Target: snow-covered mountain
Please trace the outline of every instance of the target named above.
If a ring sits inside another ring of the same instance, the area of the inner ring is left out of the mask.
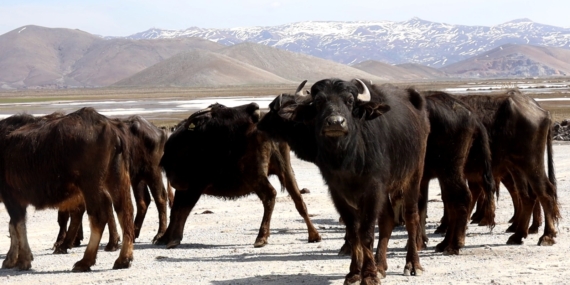
[[[540,24],[527,19],[519,19],[491,27],[456,25],[426,21],[417,18],[402,22],[385,21],[369,22],[301,22],[283,25],[266,27],[247,27],[224,29],[213,29],[193,27],[183,30],[170,30],[152,29],[126,37],[132,39],[147,39],[189,37],[201,37],[225,45],[232,45],[243,42],[253,42],[263,44],[290,51],[303,53],[347,64],[353,64],[368,60],[375,60],[394,64],[407,63],[419,63],[437,68],[463,60],[508,43],[570,48],[570,29]]]

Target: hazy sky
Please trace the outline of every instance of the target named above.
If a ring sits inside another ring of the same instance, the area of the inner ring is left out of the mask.
[[[106,36],[126,36],[152,28],[173,29],[183,29],[194,26],[206,28],[224,28],[254,26],[270,26],[302,21],[356,21],[360,20],[373,21],[387,20],[392,21],[405,21],[415,16],[430,21],[454,24],[494,26],[514,19],[527,18],[539,23],[570,28],[570,0],[564,0],[391,0],[387,1],[371,0],[347,0],[343,1],[327,0],[186,0],[8,0],[0,0],[0,35],[22,26],[31,24],[49,27],[59,27],[83,30],[90,33]]]

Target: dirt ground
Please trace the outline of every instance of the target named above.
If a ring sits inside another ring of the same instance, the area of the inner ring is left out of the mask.
[[[151,205],[140,236],[135,244],[134,261],[131,268],[124,270],[111,270],[118,253],[103,251],[108,236],[105,232],[96,264],[89,273],[72,273],[71,269],[74,263],[82,258],[87,238],[79,248],[71,249],[67,255],[52,255],[52,249],[58,230],[55,210],[35,211],[32,206],[28,210],[28,235],[34,258],[31,271],[0,269],[0,284],[182,284],[342,284],[349,268],[350,258],[336,255],[343,242],[344,227],[338,223],[338,216],[317,168],[313,165],[299,160],[292,155],[292,162],[299,186],[309,188],[311,193],[303,196],[314,223],[323,237],[320,243],[307,243],[308,234],[304,223],[287,194],[279,191],[272,222],[271,236],[267,246],[260,248],[252,247],[261,222],[263,208],[258,198],[251,196],[234,201],[226,201],[211,197],[202,197],[188,219],[182,244],[178,248],[169,250],[162,246],[155,246],[151,242],[158,228],[158,219],[155,206]],[[562,218],[558,226],[557,244],[551,247],[536,246],[540,235],[530,235],[521,246],[505,245],[510,234],[505,232],[513,212],[512,204],[507,191],[502,189],[497,211],[497,226],[491,231],[487,228],[470,224],[466,245],[459,256],[444,256],[433,249],[444,238],[433,233],[442,214],[442,205],[437,182],[432,180],[427,226],[430,239],[427,250],[420,252],[421,263],[425,270],[424,275],[417,277],[402,276],[406,253],[403,249],[407,238],[405,228],[397,228],[393,233],[388,252],[388,276],[382,280],[383,284],[564,284],[570,281],[570,238],[570,192],[570,144],[557,142],[554,148],[558,183],[558,192]],[[279,90],[272,87],[235,90],[95,90],[31,90],[23,92],[0,92],[0,105],[26,101],[81,100],[132,98],[195,98],[209,96],[259,96],[290,91],[297,86],[285,86]],[[9,218],[4,207],[0,205],[0,260],[4,260],[9,247],[8,226]],[[544,103],[546,108],[552,111],[555,118],[570,118],[570,105],[565,102]],[[557,93],[541,97],[566,97],[568,93]],[[421,89],[437,89],[435,85],[416,85]],[[84,218],[85,236],[89,236],[87,218]],[[275,189],[280,189],[276,178],[272,178]],[[213,214],[203,214],[207,209]]]
[[[71,249],[68,255],[53,255],[51,247],[57,235],[56,210],[36,211],[30,207],[28,211],[28,235],[34,256],[31,271],[0,269],[0,283],[5,284],[190,284],[342,284],[350,262],[349,258],[336,255],[343,242],[343,226],[337,223],[338,217],[317,167],[293,157],[292,162],[300,188],[307,187],[312,192],[303,196],[313,220],[322,235],[322,242],[308,244],[306,227],[287,194],[280,191],[273,215],[271,235],[268,245],[262,248],[252,247],[262,218],[262,205],[257,197],[251,196],[235,201],[226,201],[211,197],[202,197],[186,223],[183,242],[177,249],[170,249],[150,243],[158,227],[156,207],[152,205],[147,216],[140,237],[135,244],[134,261],[131,268],[123,270],[111,270],[119,252],[103,252],[107,236],[103,238],[96,264],[89,273],[74,273],[70,271],[74,263],[82,257],[87,240],[78,248]],[[537,247],[538,235],[530,235],[521,246],[505,245],[510,234],[505,232],[513,210],[508,191],[502,189],[497,211],[497,225],[491,232],[488,228],[470,225],[465,247],[458,256],[446,256],[434,252],[434,246],[443,239],[433,233],[443,212],[437,182],[432,180],[428,217],[429,248],[419,254],[425,273],[418,277],[403,277],[405,258],[404,246],[407,236],[404,228],[397,228],[391,238],[388,254],[388,276],[382,280],[383,284],[564,284],[570,280],[569,261],[570,249],[570,193],[570,144],[557,142],[554,148],[558,183],[558,193],[563,217],[558,226],[557,244],[550,247]],[[9,219],[4,207],[0,207],[0,220],[5,231],[0,240],[0,259],[4,259],[10,243],[7,230]],[[271,178],[275,188],[280,189],[276,178]],[[207,209],[213,214],[203,214]]]

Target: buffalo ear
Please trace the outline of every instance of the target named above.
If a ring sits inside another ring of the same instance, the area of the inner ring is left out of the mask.
[[[290,119],[294,121],[303,123],[306,122],[312,121],[316,116],[316,110],[312,104],[298,104],[292,111],[292,115]]]
[[[357,108],[353,111],[353,115],[364,120],[371,120],[381,116],[382,115],[387,112],[391,109],[390,106],[383,103],[377,102],[367,102],[363,104],[362,104]]]

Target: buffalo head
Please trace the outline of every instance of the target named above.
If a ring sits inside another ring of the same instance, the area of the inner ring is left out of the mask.
[[[358,121],[372,120],[389,111],[390,107],[384,103],[371,100],[371,94],[366,84],[358,79],[349,82],[336,79],[327,79],[316,82],[311,89],[312,104],[316,118],[315,125],[322,136],[330,138],[338,138],[347,135],[351,129],[356,127]],[[305,115],[307,110],[302,110]],[[306,116],[302,116],[306,121]]]

